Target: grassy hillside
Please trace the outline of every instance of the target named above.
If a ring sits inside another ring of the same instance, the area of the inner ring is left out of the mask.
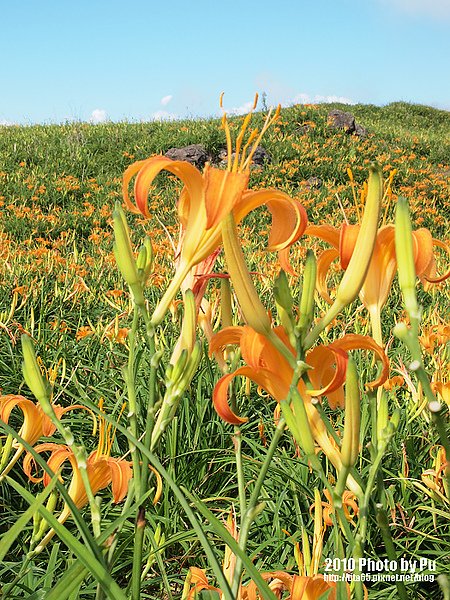
[[[156,368],[160,383],[156,393],[164,393],[164,364],[154,367],[143,331],[133,360],[128,358],[133,310],[128,289],[118,271],[113,253],[112,209],[121,196],[121,177],[131,163],[172,148],[201,142],[214,161],[226,144],[219,119],[171,122],[43,125],[28,127],[0,127],[0,393],[30,395],[22,374],[20,336],[25,331],[34,338],[43,371],[55,381],[55,401],[63,405],[78,402],[96,406],[102,397],[108,413],[116,417],[129,394],[123,382],[123,367],[135,363],[136,393],[142,404],[137,416],[139,428],[144,428],[151,370]],[[408,198],[415,228],[428,227],[435,237],[448,241],[448,217],[450,209],[450,112],[398,102],[387,106],[300,105],[282,110],[280,119],[261,142],[272,160],[251,171],[250,188],[275,187],[302,201],[311,223],[341,224],[345,218],[355,224],[361,211],[360,198],[370,162],[377,161],[393,185],[383,207],[383,223],[392,223],[397,195]],[[383,332],[391,363],[390,377],[404,373],[403,387],[386,387],[390,415],[398,408],[402,420],[373,483],[373,498],[382,496],[389,519],[389,527],[398,556],[437,559],[437,574],[448,568],[448,498],[427,491],[422,481],[423,471],[432,469],[439,440],[425,407],[422,388],[406,378],[405,364],[411,359],[391,333],[395,323],[405,317],[397,282],[383,316]],[[221,520],[237,509],[243,482],[236,483],[236,430],[219,419],[212,406],[211,396],[220,372],[206,348],[195,378],[181,399],[179,410],[158,447],[158,455],[171,478],[202,499]],[[259,571],[297,570],[295,558],[303,526],[312,541],[314,486],[324,487],[290,436],[285,434],[269,467],[260,496],[266,505],[251,533],[247,552]],[[160,503],[148,508],[144,558],[148,567],[142,584],[143,598],[168,598],[167,587],[179,599],[188,566],[206,567],[207,561],[191,522],[165,482]],[[181,182],[171,175],[160,175],[149,200],[152,219],[127,214],[136,250],[145,234],[151,235],[156,261],[145,293],[152,309],[173,274],[173,241],[177,240],[176,200]],[[8,585],[13,598],[34,598],[34,591],[53,588],[74,561],[64,544],[51,546],[29,563],[25,560],[34,523],[26,522],[0,568],[0,584]],[[254,484],[274,434],[273,413],[275,403],[260,389],[235,386],[239,400],[252,418],[242,426],[242,472],[249,492]],[[424,308],[423,332],[429,352],[424,361],[431,377],[448,383],[448,281],[432,287],[418,286],[419,301]],[[273,277],[279,270],[276,255],[264,253],[269,217],[262,209],[249,215],[240,227],[245,254],[266,306],[273,308]],[[107,569],[124,590],[130,579],[134,542],[135,506],[114,504],[103,491],[102,526],[113,538],[123,509],[117,547]],[[357,469],[365,482],[374,460],[367,442],[375,419],[374,397],[363,391],[361,449]],[[0,533],[9,530],[28,505],[16,488],[0,483]],[[358,301],[346,309],[328,335],[328,341],[344,333],[371,334],[368,316]],[[368,134],[362,138],[330,127],[327,116],[332,107],[350,111]],[[98,444],[87,413],[73,413],[64,417],[76,439],[83,439],[89,453]],[[386,539],[371,503],[366,550],[370,557],[386,557]],[[165,361],[170,355],[182,312],[174,312],[157,333],[157,344]],[[293,267],[302,273],[306,247],[320,252],[324,245],[304,235],[291,253]],[[409,585],[409,593],[422,600],[441,597],[437,582]],[[93,577],[73,589],[71,599],[103,598]],[[369,599],[397,598],[394,583],[369,585]],[[331,411],[324,402],[331,426],[336,428],[335,443],[342,439],[344,410]],[[362,380],[371,379],[374,362],[365,353],[356,353]],[[323,557],[335,557],[337,538],[329,527],[324,538]],[[128,453],[127,437],[122,430],[111,444],[114,457]],[[42,488],[29,482],[17,462],[13,476],[34,493]],[[199,517],[221,557],[223,544],[215,530]],[[435,249],[439,271],[449,262],[443,247]],[[297,277],[289,278],[297,302],[302,287]],[[219,291],[214,279],[207,292],[213,306]],[[19,430],[22,420],[19,410],[13,412],[9,423]],[[334,486],[333,466],[324,458],[327,480]],[[242,118],[230,118],[232,133],[236,134]],[[327,308],[324,301],[317,298],[316,317]],[[226,269],[220,256],[215,271]],[[253,120],[261,125],[263,114],[257,113]],[[68,521],[69,530],[78,535],[73,522]],[[158,535],[158,554],[151,550]]]

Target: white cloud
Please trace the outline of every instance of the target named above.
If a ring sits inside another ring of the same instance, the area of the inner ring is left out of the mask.
[[[238,107],[230,108],[225,108],[225,111],[227,115],[237,115],[235,116],[247,114],[252,109],[253,105],[253,101],[249,101]],[[222,111],[220,111],[220,114],[222,114]]]
[[[292,103],[297,104],[309,104],[330,103],[355,104],[355,102],[347,97],[335,95],[317,95],[312,96],[308,94],[304,93],[299,93],[294,96]]]
[[[425,15],[439,19],[450,19],[450,0],[377,0],[388,7],[415,16],[420,16]]]
[[[150,116],[150,120],[156,121],[173,120],[177,118],[178,117],[174,114],[164,110],[159,110],[155,112]]]
[[[107,114],[105,110],[103,109],[94,109],[91,114],[90,121],[95,124],[105,122],[107,119]]]
[[[0,119],[0,126],[13,126],[16,124],[12,122],[11,121],[5,120]]]
[[[161,105],[163,106],[167,106],[172,99],[173,97],[173,95],[167,95],[163,97],[162,97],[160,101]]]

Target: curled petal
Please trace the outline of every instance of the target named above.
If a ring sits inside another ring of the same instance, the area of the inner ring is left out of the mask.
[[[149,217],[148,204],[148,194],[155,178],[163,169],[173,174],[181,180],[185,186],[186,190],[191,202],[197,199],[201,201],[203,197],[203,180],[202,175],[198,169],[189,163],[184,161],[175,161],[164,156],[158,155],[143,161],[139,161],[130,166],[125,172],[123,179],[123,194],[127,207],[134,212],[141,212],[144,216]],[[136,206],[133,205],[129,197],[128,191],[129,183],[134,175],[136,175],[134,189]],[[191,209],[196,208],[191,205]]]
[[[55,431],[55,427],[48,417],[44,414],[40,406],[32,401],[20,395],[11,394],[0,397],[0,419],[7,423],[9,419],[12,410],[17,406],[22,412],[24,416],[24,420],[18,434],[27,442],[33,446],[43,434],[44,428],[46,432],[45,435],[50,435]]]
[[[382,364],[382,368],[380,376],[375,380],[365,384],[370,390],[378,387],[384,383],[388,379],[389,373],[389,361],[383,349],[369,336],[365,336],[357,334],[348,334],[328,346],[346,351],[356,349],[363,349],[372,350],[378,357]]]
[[[127,209],[136,214],[140,214],[140,211],[132,202],[129,195],[129,184],[131,180],[144,166],[150,159],[145,160],[137,161],[128,167],[125,171],[123,176],[122,185],[122,191],[125,203]]]
[[[239,345],[242,335],[244,327],[240,326],[230,326],[226,327],[213,335],[210,341],[209,348],[209,352],[210,356],[217,351],[222,351],[229,345]]]
[[[447,270],[443,275],[435,277],[435,261],[434,257],[427,271],[423,273],[423,277],[427,282],[432,283],[439,283],[445,280],[450,277],[450,266]],[[450,247],[446,244],[440,240],[433,238],[433,245],[441,248],[446,251],[450,257]]]
[[[412,233],[414,260],[415,267],[417,276],[420,277],[428,270],[433,260],[433,239],[429,230],[425,228],[421,228]]]
[[[307,225],[307,217],[305,209],[298,201],[291,198],[286,194],[278,190],[268,189],[267,190],[249,191],[244,192],[235,207],[234,214],[236,222],[240,222],[248,213],[258,206],[267,205],[268,208],[272,215],[272,227],[269,236],[269,241],[268,246],[269,250],[281,250],[293,244],[304,232]]]
[[[319,257],[317,261],[317,279],[316,284],[317,290],[320,294],[323,299],[330,304],[332,304],[332,300],[329,294],[326,281],[328,272],[331,265],[334,260],[338,258],[339,254],[337,250],[332,248],[322,252]]]
[[[326,225],[310,225],[305,229],[305,234],[310,236],[317,237],[333,246],[335,249],[339,249],[340,235],[340,229],[335,228],[334,226]]]
[[[239,375],[249,378],[276,400],[279,401],[287,397],[292,376],[292,371],[289,379],[278,373],[262,368],[257,370],[246,366],[242,366],[233,373],[223,376],[217,383],[213,392],[213,400],[214,406],[220,417],[225,421],[232,424],[240,424],[248,420],[236,415],[231,409],[228,402],[228,387],[233,378]]]
[[[215,409],[219,416],[223,420],[228,423],[236,425],[240,425],[244,423],[249,419],[246,418],[242,418],[235,414],[229,405],[228,400],[228,388],[230,383],[234,377],[241,374],[243,375],[247,374],[250,369],[247,367],[243,367],[232,374],[228,374],[219,379],[213,391],[213,402]]]
[[[293,276],[298,276],[298,273],[294,269],[291,264],[289,259],[290,247],[288,247],[278,251],[278,261],[282,269]]]
[[[71,452],[67,446],[48,442],[46,443],[40,444],[34,447],[34,451],[38,453],[48,451],[52,451],[51,458],[56,454],[56,458],[51,467],[53,471],[58,470],[62,463],[68,458],[68,454]],[[43,481],[44,485],[48,485],[50,478],[45,471],[42,477],[36,477],[31,474],[32,466],[36,467],[35,459],[31,453],[27,452],[24,458],[23,467],[24,472],[32,482],[37,483]]]
[[[93,420],[94,424],[94,431],[97,423],[96,417],[92,410],[85,406],[80,404],[63,407],[54,403],[53,409],[59,421],[63,415],[73,410],[77,409],[86,410],[91,416]],[[47,426],[43,428],[43,436],[50,436],[55,430],[54,426],[50,427],[51,421],[49,420],[49,424],[43,424]]]
[[[175,161],[163,156],[156,156],[148,160],[138,173],[136,177],[134,188],[136,204],[139,209],[144,215],[149,216],[147,204],[148,204],[148,194],[155,178],[163,169],[173,174],[181,180],[185,186],[190,198],[191,206],[191,211],[196,208],[192,203],[203,198],[203,180],[202,175],[198,169],[189,163],[184,161]]]
[[[348,355],[344,350],[331,346],[319,346],[314,349],[308,354],[306,359],[308,364],[312,366],[314,370],[310,373],[310,377],[314,385],[322,385],[321,389],[308,390],[308,394],[313,397],[327,395],[335,391],[342,386],[345,381]],[[333,401],[329,403],[334,408]],[[335,368],[332,367],[334,362]],[[324,384],[328,379],[328,383]]]
[[[162,478],[158,471],[153,467],[150,464],[149,467],[151,470],[155,475],[157,482],[157,484],[155,494],[153,501],[153,505],[157,504],[162,494],[163,488],[163,483]]]

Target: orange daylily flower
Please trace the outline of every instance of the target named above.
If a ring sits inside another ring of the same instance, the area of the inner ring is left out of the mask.
[[[280,571],[269,572],[261,573],[262,578],[267,581],[270,589],[278,599],[289,600],[318,600],[323,597],[328,591],[327,600],[336,600],[336,593],[337,583],[324,580],[324,576],[320,574],[309,576],[293,575]],[[189,575],[189,583],[192,587],[188,591],[187,595],[183,596],[183,600],[194,600],[198,597],[198,593],[203,590],[207,590],[217,592],[220,598],[224,598],[221,590],[209,584],[204,570],[196,567],[191,567]],[[255,583],[252,581],[245,585],[241,585],[236,600],[263,600],[264,596],[260,594]],[[285,590],[290,594],[288,596],[284,595]],[[350,589],[348,585],[348,598]]]
[[[348,521],[353,522],[353,518],[358,515],[359,509],[356,497],[351,491],[345,490],[342,497],[342,506],[345,516]],[[322,502],[323,515],[322,513],[324,527],[333,526],[332,514],[334,513],[334,507],[332,498],[330,493],[328,490],[324,490],[324,494],[328,502]],[[313,504],[310,509],[311,511],[315,508]]]
[[[155,156],[134,163],[125,172],[123,178],[123,193],[125,204],[130,211],[149,217],[148,197],[155,179],[161,171],[167,171],[180,179],[184,185],[178,203],[178,216],[184,230],[184,238],[175,275],[153,317],[155,323],[161,322],[166,308],[177,292],[181,283],[191,268],[207,258],[221,245],[221,223],[226,216],[232,213],[237,224],[249,213],[258,206],[266,205],[272,215],[272,227],[269,237],[269,250],[281,251],[294,243],[302,235],[307,223],[306,211],[300,203],[283,192],[272,189],[253,191],[248,189],[251,159],[264,132],[278,117],[278,109],[273,117],[270,112],[260,132],[253,130],[241,151],[244,136],[250,122],[252,111],[247,115],[237,138],[234,160],[232,154],[230,133],[225,114],[222,122],[227,136],[228,162],[226,170],[213,167],[207,163],[202,173],[189,162],[172,160],[163,156]],[[135,175],[134,194],[135,204],[131,201],[128,190],[130,182]]]
[[[6,423],[8,423],[12,410],[16,407],[20,408],[24,417],[23,423],[18,433],[29,445],[33,446],[42,436],[49,437],[55,432],[56,428],[48,416],[46,416],[39,403],[35,403],[21,395],[10,394],[0,397],[0,420]],[[92,413],[88,408],[82,405],[75,405],[64,407],[57,404],[53,404],[53,409],[58,419],[68,412],[75,409],[82,409]],[[24,449],[23,445],[15,441],[12,446],[18,449],[6,467],[0,475],[3,476],[7,474],[20,457]]]
[[[99,417],[99,441],[97,449],[88,456],[86,463],[86,469],[91,489],[94,495],[112,483],[113,502],[118,503],[122,501],[127,493],[129,482],[133,475],[132,462],[119,458],[111,457],[110,454],[115,432],[111,433],[111,425],[106,425],[105,418]],[[72,471],[72,475],[68,490],[69,495],[78,509],[87,505],[88,499],[86,490],[76,458],[71,448],[64,444],[50,443],[38,444],[34,449],[37,453],[50,451],[51,453],[46,463],[55,474],[66,461],[70,463]],[[52,478],[45,472],[40,478],[32,475],[32,467],[36,463],[31,453],[27,453],[24,458],[23,469],[28,478],[35,483],[43,482],[47,486]],[[153,503],[157,502],[162,492],[162,480],[158,472],[150,466],[157,479],[157,488]],[[64,523],[70,515],[70,509],[66,502],[58,519],[59,523]],[[54,530],[50,530],[40,544],[37,550],[42,549],[54,534]],[[99,406],[101,410],[104,404],[100,402]]]
[[[226,327],[212,337],[210,348],[210,353],[223,348],[228,345],[240,345],[242,358],[247,365],[237,369],[234,373],[224,375],[216,384],[213,394],[214,405],[220,417],[227,422],[234,424],[241,424],[247,420],[234,414],[228,404],[227,392],[229,385],[233,378],[239,375],[247,377],[253,381],[279,402],[287,397],[293,376],[293,367],[278,349],[273,346],[265,336],[257,333],[249,326]],[[372,389],[381,386],[388,377],[388,359],[379,345],[371,337],[354,334],[349,334],[326,346],[318,346],[306,354],[305,362],[313,367],[307,374],[316,389],[308,390],[301,381],[299,390],[304,398],[326,395],[332,408],[345,405],[342,389],[346,374],[347,352],[352,349],[368,349],[374,351],[382,364],[382,371],[379,377],[366,385]],[[295,358],[295,352],[289,341],[287,333],[281,325],[272,330]]]
[[[263,335],[257,333],[249,326],[227,327],[214,335],[210,345],[210,353],[231,344],[240,346],[242,358],[246,364],[235,371],[220,378],[213,391],[213,404],[220,417],[226,422],[239,425],[248,420],[235,414],[228,403],[228,387],[233,378],[239,375],[249,378],[279,402],[287,397],[294,373],[293,368],[285,356]],[[312,396],[327,395],[330,402],[342,405],[344,401],[342,386],[345,381],[347,350],[360,348],[373,350],[382,362],[382,374],[374,381],[366,384],[373,388],[381,385],[387,379],[389,370],[388,360],[382,348],[370,337],[352,334],[348,335],[324,348],[331,357],[335,357],[335,370],[331,369],[332,360],[322,360],[317,355],[317,351],[322,355],[323,351],[315,349],[306,355],[305,360],[308,364],[310,357],[315,364],[315,368],[308,373],[312,382],[323,387],[313,390],[307,390],[304,381],[300,380],[297,388],[303,400],[313,438],[339,473],[342,466],[341,454],[334,441],[329,435],[321,417],[311,400]],[[273,331],[294,357],[295,351],[290,344],[287,334],[283,327],[278,326]],[[358,491],[358,485],[349,477],[348,484],[354,492]]]
[[[293,575],[282,571],[262,572],[261,577],[268,583],[268,587],[279,600],[318,600],[328,593],[327,598],[336,600],[337,583],[325,581],[324,575],[318,573],[319,566],[321,561],[325,528],[322,519],[322,509],[319,493],[316,489],[315,494],[316,500],[314,518],[314,533],[311,550],[307,538],[303,537],[303,554],[300,550],[298,542],[295,553],[300,575]],[[209,584],[205,571],[196,567],[191,567],[187,576],[181,600],[196,600],[200,591],[205,590],[216,592],[222,600],[223,596],[222,590]],[[241,583],[237,592],[236,600],[264,600],[254,580],[244,585]],[[232,582],[236,557],[227,546],[226,548],[223,566],[223,571],[228,583]],[[231,514],[226,527],[237,541],[239,540],[234,518]],[[310,558],[309,565],[305,564],[304,557],[306,553]],[[348,598],[350,598],[350,587],[347,583],[346,588]]]
[[[378,324],[380,312],[387,300],[396,271],[397,265],[395,246],[395,226],[388,224],[379,228],[372,257],[366,277],[360,292],[361,300],[373,318],[373,325],[379,329]],[[339,229],[329,225],[311,225],[306,228],[305,234],[317,237],[330,244],[334,248],[323,251],[318,260],[318,268],[317,283],[318,291],[327,302],[332,303],[328,292],[326,282],[327,273],[332,262],[339,257],[341,269],[346,270],[354,250],[360,227],[358,224],[352,225],[344,223]],[[436,276],[436,262],[433,252],[433,246],[438,246],[450,253],[449,248],[441,241],[433,238],[429,230],[422,228],[412,232],[416,273],[422,281],[430,283],[438,283],[450,277],[450,269],[441,276]],[[377,331],[377,342],[380,343],[380,332]]]

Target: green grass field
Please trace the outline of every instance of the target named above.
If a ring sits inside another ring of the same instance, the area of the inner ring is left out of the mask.
[[[44,125],[25,127],[0,127],[0,388],[2,396],[17,394],[36,401],[23,377],[21,335],[27,333],[33,340],[43,377],[52,384],[52,402],[65,407],[80,403],[94,411],[74,410],[62,417],[77,445],[83,445],[88,455],[98,447],[99,428],[93,433],[93,417],[102,398],[106,419],[120,424],[114,436],[105,423],[99,429],[112,438],[111,457],[135,457],[134,469],[150,462],[163,476],[162,496],[153,507],[156,476],[142,474],[141,496],[132,485],[126,499],[113,504],[109,487],[98,491],[98,504],[72,510],[85,524],[85,530],[71,516],[61,530],[69,531],[70,539],[59,531],[39,554],[35,552],[39,526],[44,534],[46,497],[28,508],[44,487],[29,480],[19,459],[0,485],[0,598],[36,599],[189,598],[183,587],[190,566],[206,569],[209,582],[220,588],[225,598],[251,598],[226,591],[217,578],[224,556],[223,523],[234,513],[239,528],[250,527],[245,545],[243,584],[259,573],[278,571],[296,575],[308,561],[308,544],[313,547],[315,487],[326,509],[325,488],[335,486],[339,475],[326,453],[318,453],[319,470],[314,470],[293,431],[277,431],[274,421],[275,400],[242,377],[233,382],[233,402],[248,421],[239,427],[223,422],[214,409],[211,396],[221,373],[200,327],[201,359],[152,455],[158,459],[164,474],[143,447],[133,454],[136,436],[145,447],[149,425],[148,405],[157,412],[171,376],[166,370],[184,318],[182,306],[168,314],[154,335],[133,307],[132,296],[115,262],[112,210],[122,198],[121,175],[132,162],[178,147],[201,142],[213,158],[227,145],[218,120],[171,122]],[[422,568],[423,579],[397,586],[393,581],[366,581],[368,598],[450,599],[450,502],[442,437],[448,429],[450,328],[448,281],[416,287],[422,313],[419,334],[424,369],[443,408],[440,435],[427,406],[426,388],[408,368],[414,355],[393,333],[395,324],[407,318],[397,276],[381,316],[381,332],[391,370],[382,397],[389,417],[396,413],[400,422],[383,433],[376,391],[370,394],[362,384],[377,377],[377,367],[370,352],[353,352],[361,383],[361,419],[358,457],[353,468],[366,494],[365,503],[358,497],[359,514],[347,521],[337,509],[316,542],[317,572],[324,574],[328,560],[362,556],[375,560],[433,560]],[[381,108],[376,106],[300,105],[285,109],[261,142],[272,161],[251,171],[250,189],[277,188],[303,204],[310,224],[341,225],[345,218],[355,224],[362,209],[355,204],[374,160],[393,184],[380,213],[383,224],[394,223],[397,196],[405,197],[410,206],[413,229],[426,228],[443,243],[434,249],[439,274],[448,269],[448,217],[450,209],[450,112],[398,102]],[[174,273],[174,250],[179,232],[176,204],[182,185],[174,175],[160,175],[149,197],[150,218],[126,213],[136,253],[146,234],[152,239],[154,262],[145,291],[150,316]],[[274,298],[274,282],[279,270],[276,254],[264,251],[270,220],[266,208],[251,212],[238,228],[242,246],[259,295],[279,325],[283,320]],[[372,335],[370,318],[357,299],[319,336],[323,345],[348,334]],[[327,245],[306,234],[294,246],[289,257],[298,276],[288,276],[295,307],[301,302],[306,249],[319,255]],[[25,417],[17,407],[0,424],[1,472],[13,455],[8,448]],[[350,110],[368,133],[364,139],[332,128],[326,118],[331,107]],[[343,438],[346,410],[332,410],[324,396],[321,411],[338,448]],[[211,278],[205,296],[216,310],[212,323],[215,332],[220,328],[221,278]],[[56,517],[63,509],[61,483],[50,496]],[[281,591],[278,596],[260,587],[261,598],[307,598]],[[56,431],[35,441],[63,444],[63,433]],[[327,310],[327,303],[316,294],[315,321]],[[350,597],[344,584],[330,591],[329,599]],[[343,275],[332,265],[328,282],[330,291]],[[237,351],[226,356],[232,370],[243,364]],[[233,297],[233,324],[245,322]],[[236,137],[242,118],[230,118],[231,135]],[[220,274],[227,270],[222,252],[213,271]],[[67,488],[72,474],[67,461],[61,474]],[[351,597],[362,598],[363,586],[352,585]],[[136,517],[140,505],[145,507],[145,527]],[[218,597],[218,593],[205,589],[197,597]],[[261,127],[263,115],[257,112],[253,122]],[[327,597],[316,589],[308,598]],[[255,509],[251,518],[245,513],[248,506]]]

